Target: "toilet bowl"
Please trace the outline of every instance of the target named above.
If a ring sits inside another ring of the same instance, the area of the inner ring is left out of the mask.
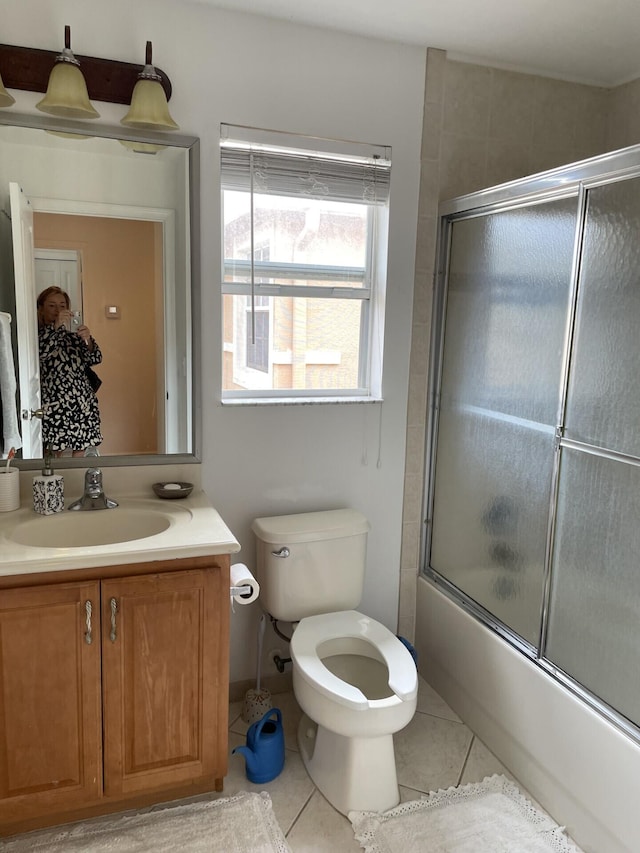
[[[334,807],[345,815],[352,810],[384,811],[397,806],[399,799],[393,742],[393,734],[408,724],[414,715],[417,702],[417,669],[410,652],[384,625],[355,610],[350,610],[304,617],[293,632],[291,644],[294,694],[304,713],[298,732],[300,752],[307,771],[319,789]]]
[[[385,625],[357,611],[363,592],[369,522],[358,510],[346,508],[255,519],[251,527],[256,535],[257,576],[261,587],[261,604],[277,626],[278,619],[296,625],[291,641],[294,694],[304,713],[298,732],[299,750],[307,772],[319,790],[336,809],[347,816],[349,811],[386,811],[400,803],[392,735],[411,721],[417,705],[417,667],[409,650]]]

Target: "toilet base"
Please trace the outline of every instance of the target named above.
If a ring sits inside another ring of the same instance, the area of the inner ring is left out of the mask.
[[[346,737],[332,732],[312,721],[307,715],[303,714],[298,730],[298,744],[303,763],[312,781],[334,808],[347,817],[350,811],[366,811],[383,812],[398,805],[400,798],[397,780],[393,739],[392,734],[366,738]]]

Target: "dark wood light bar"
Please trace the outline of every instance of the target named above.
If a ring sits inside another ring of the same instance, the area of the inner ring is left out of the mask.
[[[129,104],[134,87],[144,66],[130,63],[75,54],[86,82],[89,96],[92,100],[122,104]],[[50,73],[61,51],[34,48],[0,44],[0,75],[7,89],[16,89],[46,93]],[[168,101],[171,97],[172,87],[169,78],[162,70],[155,66]],[[65,30],[65,43],[69,48],[70,38],[68,26]],[[147,42],[147,61],[151,59],[150,42]]]

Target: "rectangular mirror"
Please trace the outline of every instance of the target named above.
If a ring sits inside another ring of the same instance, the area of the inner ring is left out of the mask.
[[[193,320],[199,316],[199,142],[195,137],[139,131],[3,113],[0,117],[0,311],[11,316],[11,339],[17,388],[17,418],[23,446],[18,453],[20,467],[35,468],[42,456],[42,423],[33,413],[51,417],[50,389],[40,379],[36,296],[52,285],[69,294],[70,310],[78,313],[77,322],[88,327],[103,356],[94,367],[102,382],[97,394],[102,441],[99,447],[102,463],[111,465],[199,461],[199,431],[195,404],[199,374],[199,342]],[[65,458],[64,464],[84,464]]]

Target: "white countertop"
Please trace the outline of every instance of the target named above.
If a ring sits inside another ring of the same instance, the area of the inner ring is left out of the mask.
[[[29,503],[12,512],[0,512],[0,576],[20,575],[76,569],[212,555],[236,553],[241,549],[239,544],[204,492],[195,490],[187,499],[165,500],[146,494],[126,495],[110,489],[109,496],[120,503],[116,509],[94,511],[64,512],[65,515],[73,515],[80,526],[85,516],[101,516],[111,524],[133,511],[158,512],[169,520],[168,528],[157,534],[140,539],[103,545],[72,547],[37,547],[15,543],[11,537],[12,531],[19,525],[27,521],[37,525],[46,534],[46,525],[55,525],[58,514],[46,516],[36,514]]]

